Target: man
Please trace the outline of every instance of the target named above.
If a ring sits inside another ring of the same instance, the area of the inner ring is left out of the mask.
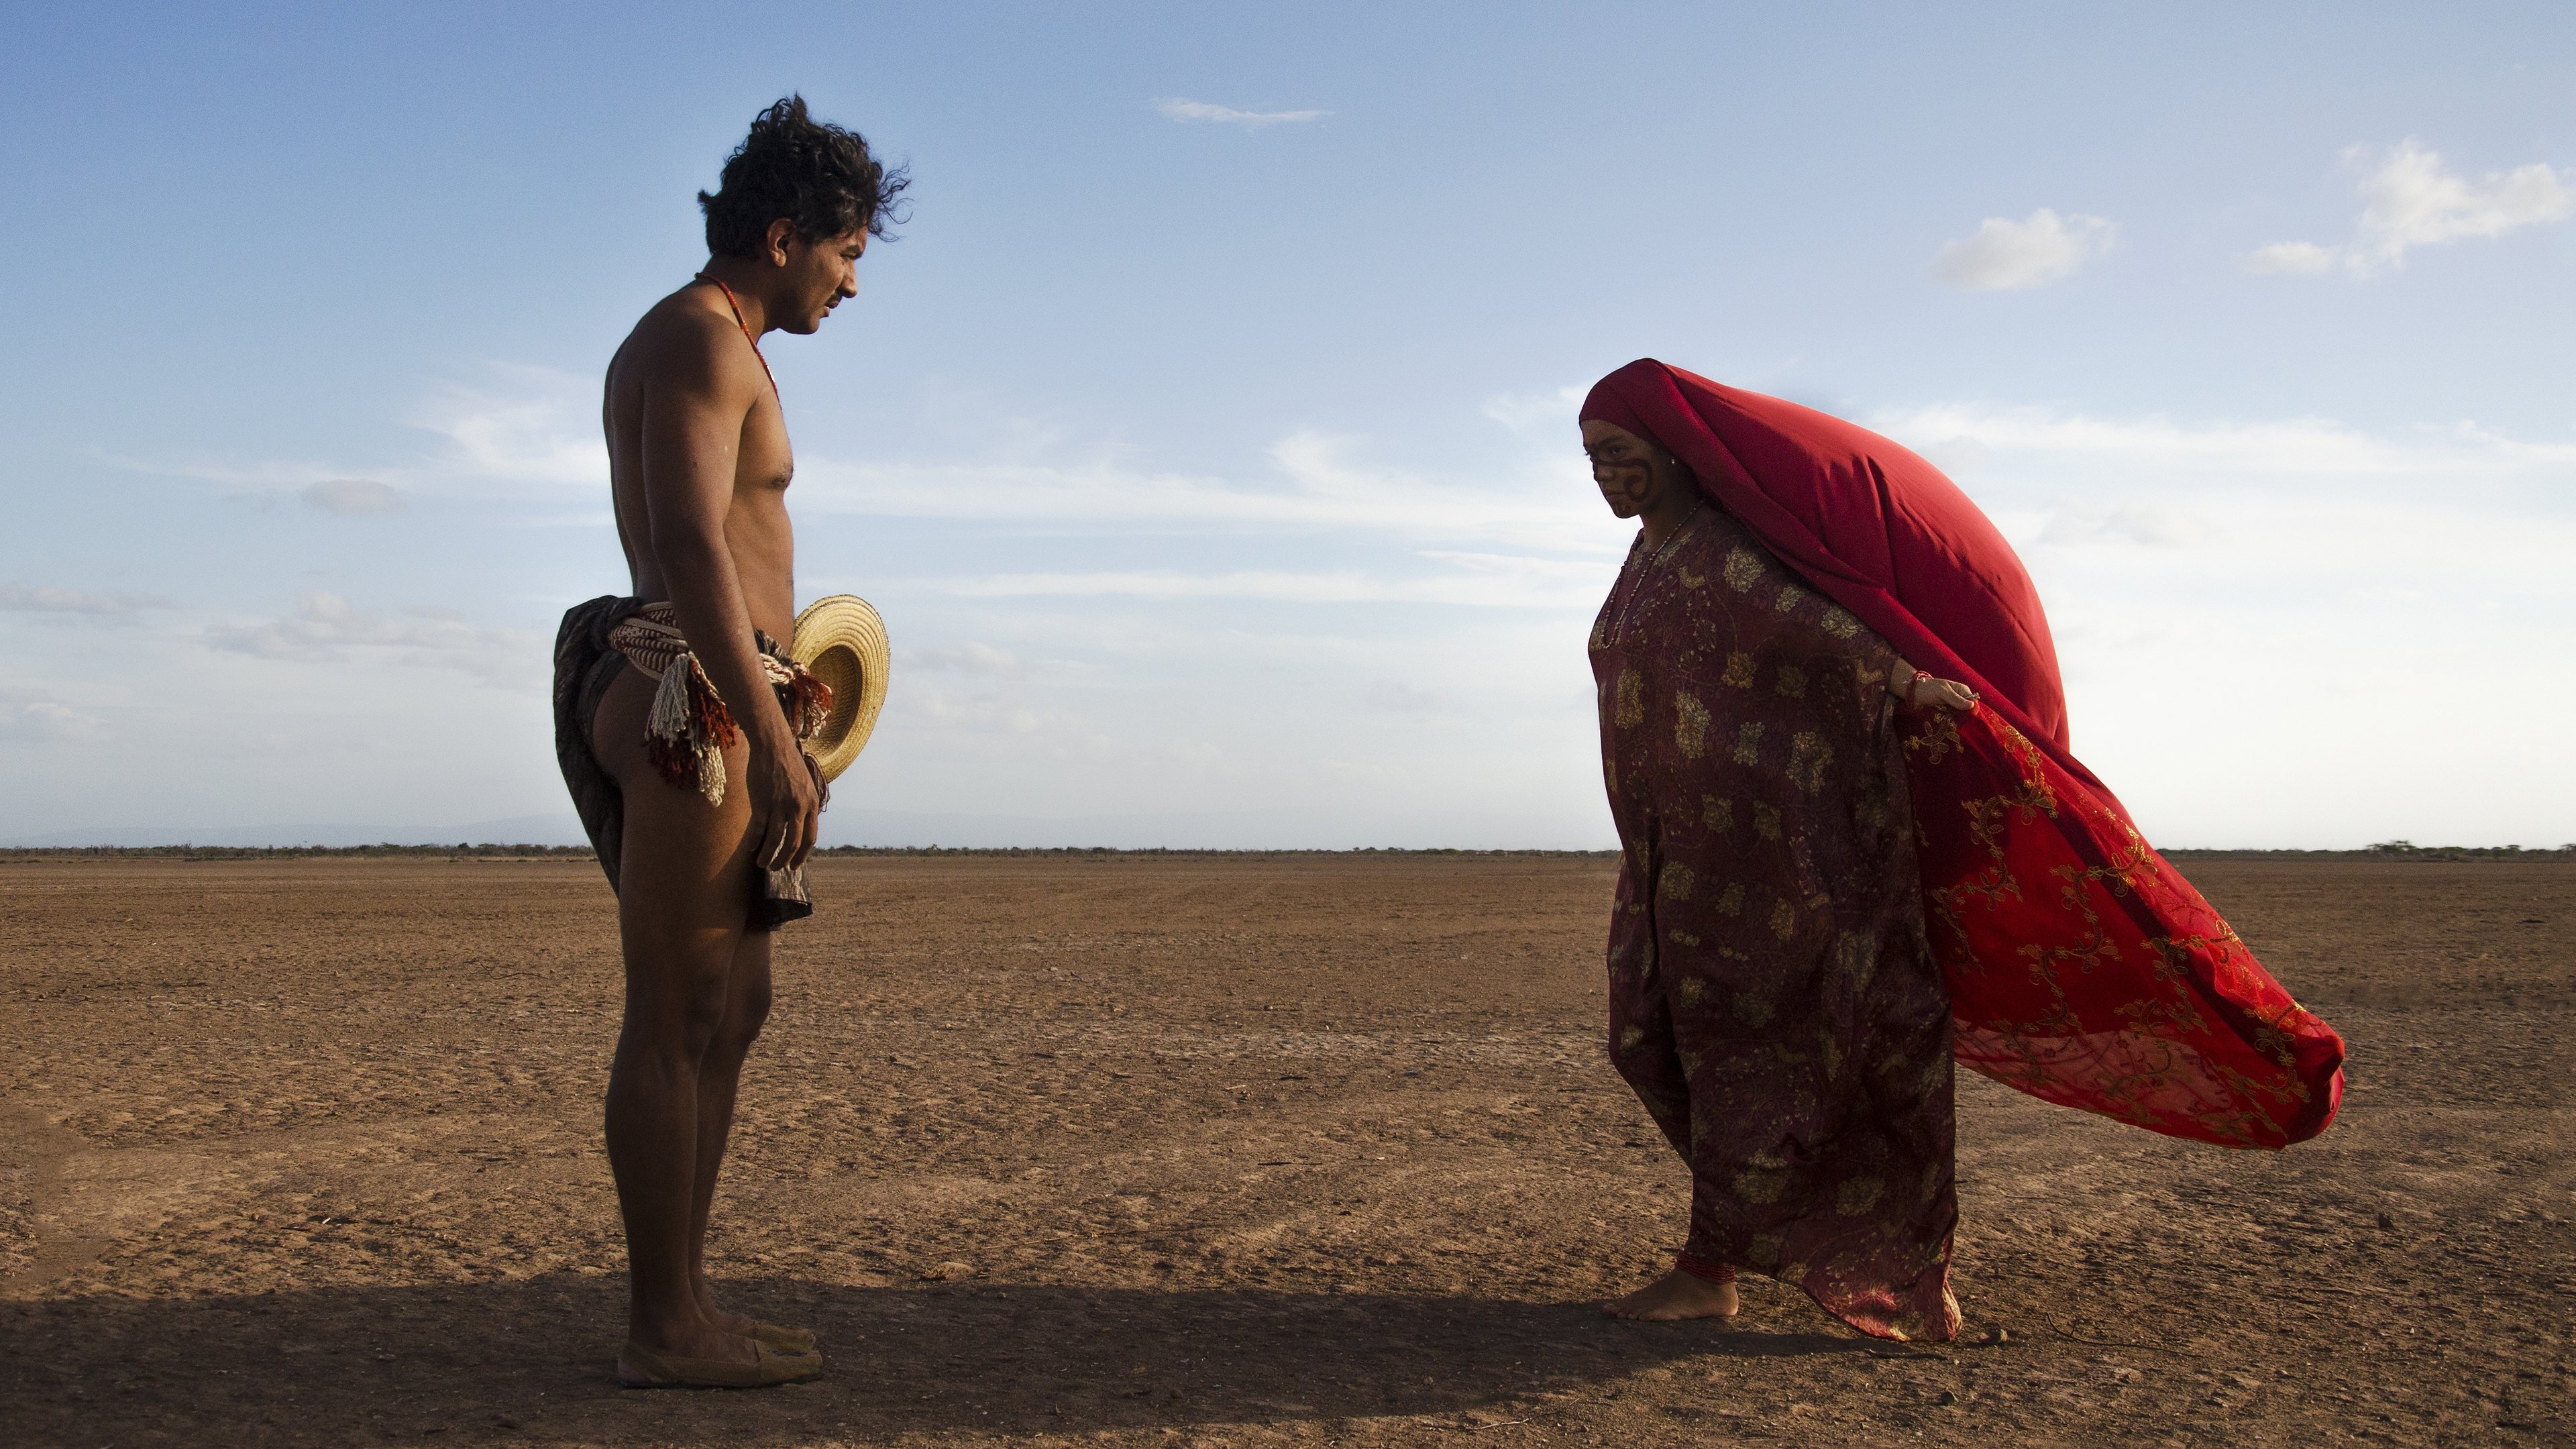
[[[882,236],[906,177],[875,160],[861,136],[814,120],[796,96],[764,110],[724,167],[719,191],[699,194],[711,256],[704,271],[644,315],[608,367],[604,411],[615,513],[633,595],[598,599],[568,612],[557,644],[556,741],[568,783],[619,900],[626,1008],[607,1093],[605,1133],[629,1246],[630,1334],[617,1366],[624,1383],[655,1387],[753,1387],[813,1376],[822,1364],[810,1334],[729,1313],[716,1305],[702,1264],[707,1217],[730,1126],[740,1068],[770,1006],[770,930],[811,912],[801,873],[817,831],[823,784],[801,742],[828,711],[829,692],[784,657],[795,617],[791,526],[784,499],[793,466],[779,398],[757,344],[771,330],[810,335],[855,288],[855,266],[872,236]]]

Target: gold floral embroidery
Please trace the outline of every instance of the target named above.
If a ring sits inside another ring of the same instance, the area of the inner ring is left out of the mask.
[[[1743,885],[1739,882],[1730,882],[1722,894],[1717,904],[1717,909],[1723,916],[1734,917],[1740,915],[1744,903],[1745,893]]]
[[[1694,575],[1685,567],[1677,566],[1676,575],[1685,588],[1695,590],[1704,586],[1708,580],[1703,576]]]
[[[1778,938],[1785,942],[1795,933],[1797,922],[1797,911],[1786,899],[1776,903],[1769,922],[1771,929]]]
[[[1733,754],[1734,762],[1741,765],[1757,764],[1759,743],[1765,727],[1760,721],[1750,721],[1742,724]]]
[[[1768,1024],[1773,1015],[1773,1005],[1769,998],[1752,992],[1739,992],[1733,997],[1732,1008],[1735,1017],[1750,1027],[1758,1029]]]
[[[1858,618],[1837,605],[1829,605],[1822,616],[1821,627],[1825,633],[1838,640],[1847,640],[1857,634],[1862,626]]]
[[[1675,744],[1685,759],[1696,760],[1704,753],[1706,734],[1711,722],[1709,711],[1691,694],[1684,692],[1675,695],[1676,722],[1675,727]]]
[[[1940,765],[1952,751],[1963,747],[1955,712],[1937,708],[1928,712],[1929,716],[1916,728],[1905,732],[1903,746],[1908,754],[1920,755],[1925,765]]]
[[[1643,698],[1643,679],[1635,670],[1623,668],[1616,681],[1617,698],[1614,722],[1617,727],[1626,728],[1642,724],[1645,716]]]
[[[1734,827],[1733,800],[1704,794],[1703,801],[1703,827],[1713,833],[1726,833]]]
[[[1676,860],[1667,860],[1658,877],[1658,894],[1675,901],[1689,900],[1695,884],[1695,876],[1687,866]]]
[[[1825,771],[1832,758],[1832,747],[1814,732],[1803,732],[1793,737],[1787,775],[1794,786],[1809,793],[1815,793],[1823,787]]]
[[[1782,614],[1790,613],[1800,605],[1808,596],[1806,592],[1794,585],[1784,585],[1775,602],[1775,610]]]
[[[1769,1204],[1778,1201],[1787,1186],[1788,1173],[1780,1169],[1752,1169],[1737,1174],[1731,1185],[1734,1194],[1747,1202],[1757,1204]]]
[[[1707,985],[1701,978],[1686,976],[1677,982],[1675,988],[1676,997],[1684,1007],[1696,1007],[1704,997]],[[1695,939],[1689,944],[1697,944]]]
[[[1783,665],[1777,670],[1776,692],[1785,698],[1804,698],[1808,685],[1808,676],[1805,670],[1793,665]]]
[[[1764,570],[1761,557],[1749,548],[1737,547],[1729,552],[1724,563],[1723,576],[1727,584],[1738,592],[1746,592],[1759,580]]]
[[[1766,802],[1756,802],[1754,806],[1755,831],[1763,839],[1776,842],[1782,838],[1781,814],[1776,807]]]
[[[1855,993],[1865,991],[1876,966],[1878,939],[1873,932],[1844,932],[1837,940],[1835,954],[1836,969],[1844,976]]]
[[[1737,652],[1730,654],[1721,677],[1723,684],[1739,688],[1750,688],[1754,678],[1754,661],[1749,653]]]

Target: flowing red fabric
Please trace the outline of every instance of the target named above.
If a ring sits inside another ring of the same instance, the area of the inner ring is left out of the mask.
[[[2209,903],[2142,839],[2117,799],[2071,754],[2056,654],[2036,591],[2012,547],[1959,488],[1920,456],[1865,429],[1794,403],[1731,388],[1646,358],[1613,372],[1594,387],[1580,411],[1659,444],[1689,465],[1704,492],[1740,519],[1789,567],[1875,630],[1918,668],[1971,683],[1984,697],[1972,712],[1912,711],[1902,718],[1929,932],[1950,984],[1960,1062],[2043,1099],[2100,1113],[2169,1135],[2238,1147],[2282,1147],[2323,1132],[2340,1106],[2344,1042],[2273,980]]]

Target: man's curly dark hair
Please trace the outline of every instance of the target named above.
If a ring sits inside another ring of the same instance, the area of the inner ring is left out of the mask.
[[[755,116],[746,140],[727,158],[716,193],[697,193],[706,219],[706,239],[712,255],[755,256],[764,247],[770,222],[784,216],[809,243],[863,230],[884,238],[890,225],[901,221],[898,199],[910,182],[905,167],[887,168],[873,156],[862,135],[812,118],[801,95],[791,94]]]

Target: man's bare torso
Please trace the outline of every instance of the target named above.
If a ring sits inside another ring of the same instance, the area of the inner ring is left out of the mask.
[[[722,528],[752,624],[783,643],[791,636],[794,617],[793,534],[784,499],[794,464],[780,404],[760,359],[717,287],[699,282],[666,297],[642,318],[613,358],[607,376],[604,411],[616,521],[637,597],[652,601],[672,597],[655,546],[645,473],[679,452],[674,417],[686,414],[695,426],[719,425],[724,452],[700,451],[732,462],[732,489]],[[722,426],[738,418],[738,432]]]

